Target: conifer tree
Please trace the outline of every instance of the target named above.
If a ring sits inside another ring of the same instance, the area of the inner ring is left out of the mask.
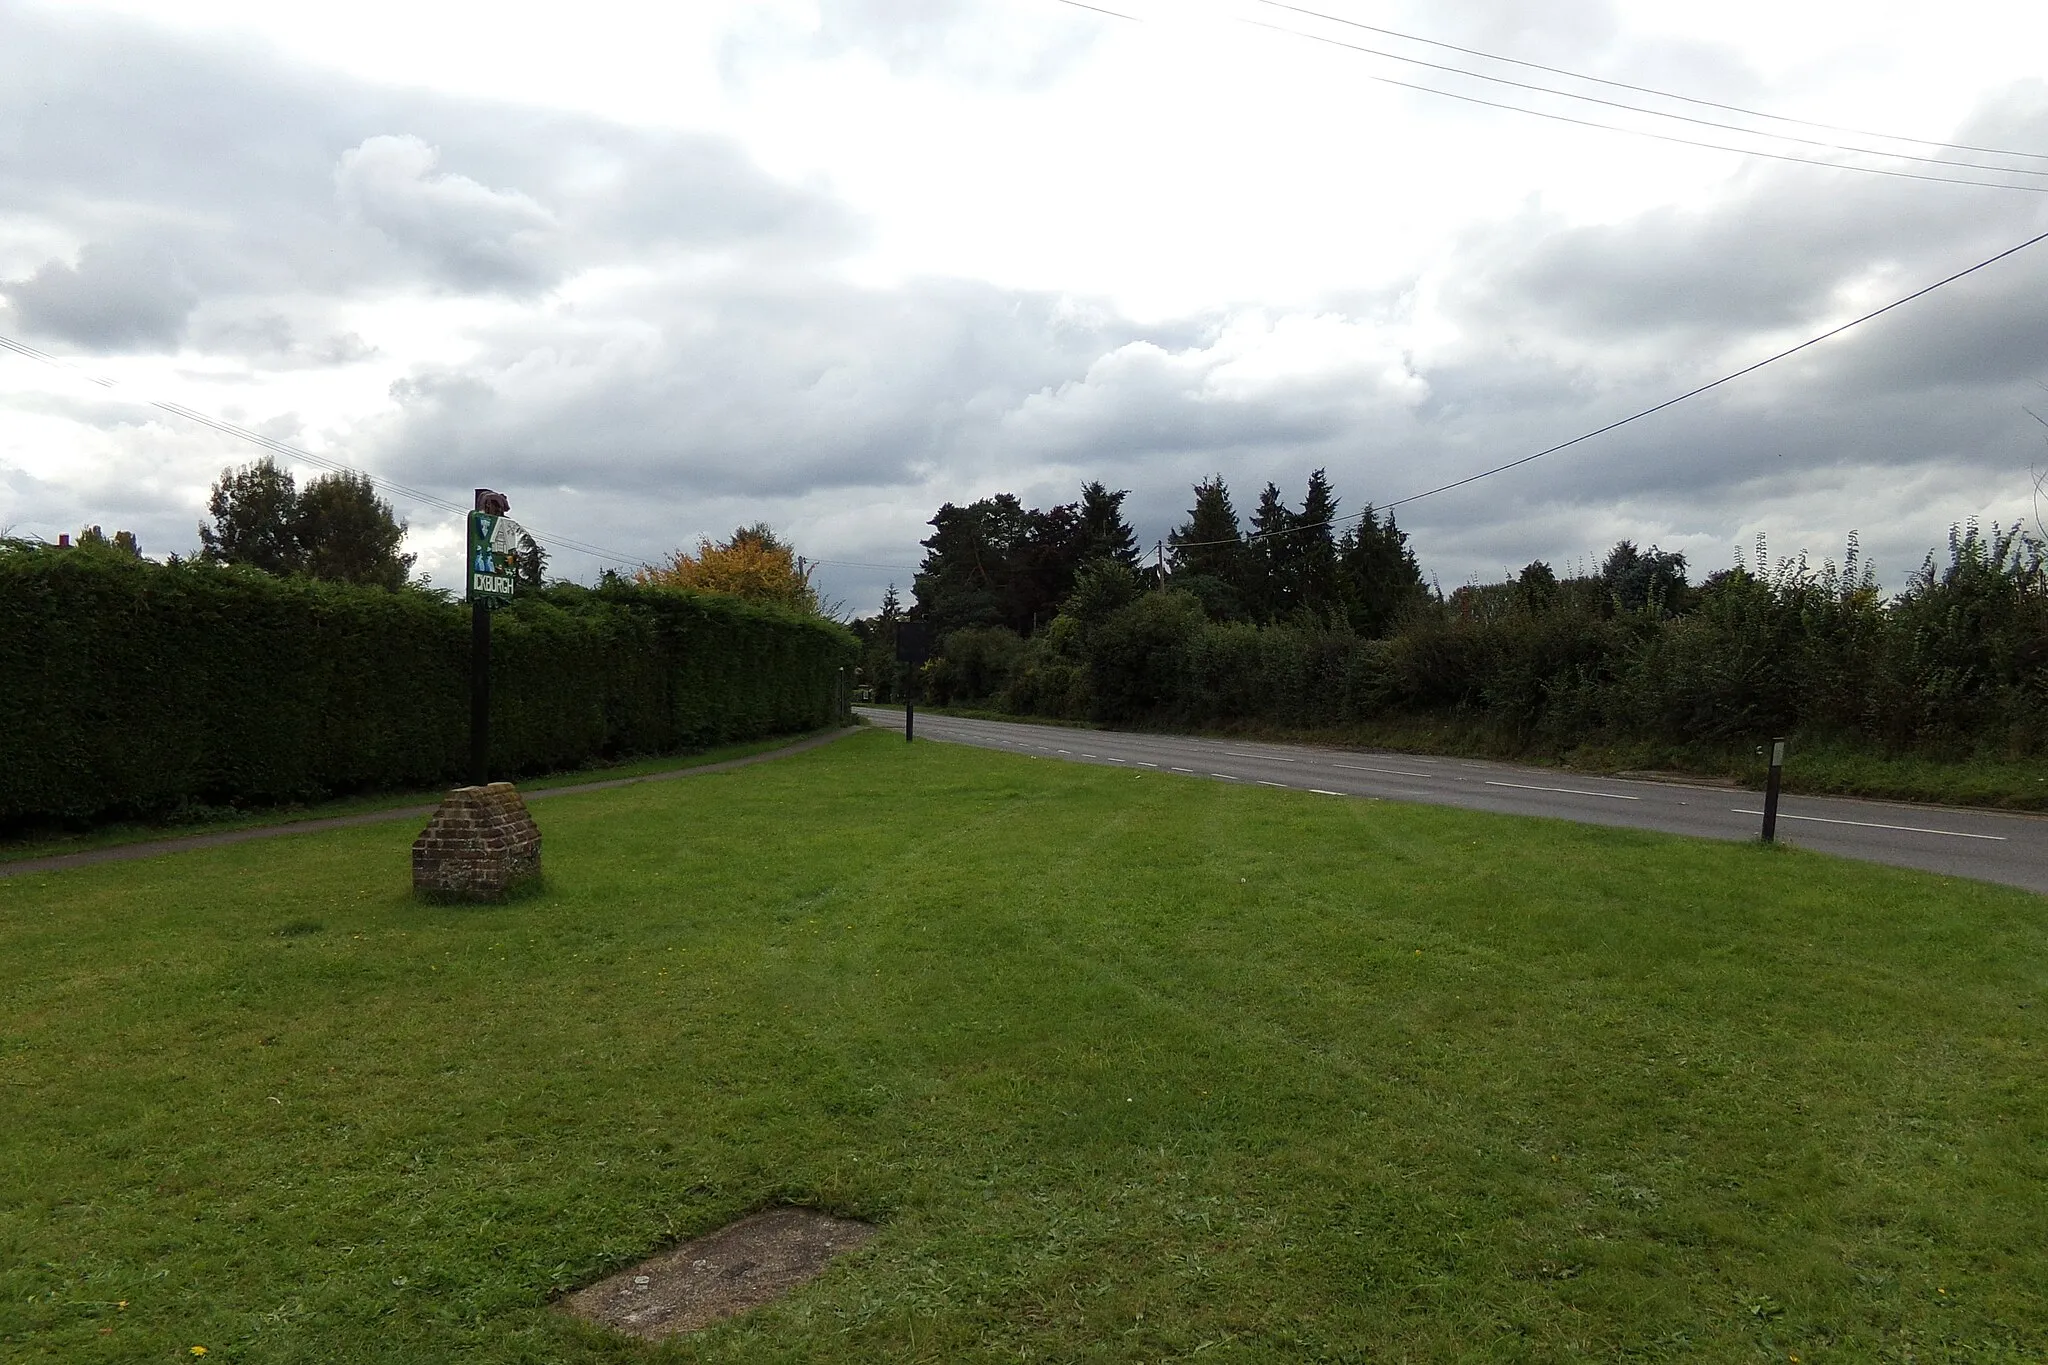
[[[1353,629],[1361,634],[1376,637],[1386,634],[1398,623],[1402,614],[1427,595],[1420,569],[1391,513],[1382,522],[1368,503],[1356,525],[1345,533],[1338,551],[1346,609]]]
[[[1241,619],[1248,613],[1248,571],[1251,565],[1238,517],[1221,473],[1193,485],[1194,503],[1187,522],[1168,536],[1173,586],[1197,595],[1210,617],[1221,620]]]
[[[1168,536],[1171,566],[1175,574],[1203,574],[1232,581],[1240,573],[1244,547],[1242,530],[1223,477],[1220,473],[1193,486],[1194,500],[1188,522]]]
[[[1277,486],[1269,481],[1263,490],[1251,521],[1251,534],[1249,538],[1248,604],[1255,619],[1268,623],[1286,615],[1296,603],[1297,563],[1291,536],[1295,523],[1294,515],[1286,505]]]
[[[1311,472],[1303,504],[1290,535],[1290,556],[1295,567],[1295,611],[1302,611],[1327,624],[1342,613],[1342,596],[1333,523],[1337,515],[1338,503],[1323,468]]]
[[[1101,481],[1089,481],[1083,485],[1079,514],[1079,554],[1076,568],[1098,558],[1112,558],[1132,569],[1138,566],[1139,556],[1135,534],[1123,517],[1121,506],[1130,490],[1109,491]]]

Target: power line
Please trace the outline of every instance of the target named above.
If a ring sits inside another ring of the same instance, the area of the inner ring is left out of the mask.
[[[837,567],[845,567],[884,570],[896,572],[917,573],[918,569],[909,566],[833,560],[834,559],[811,559],[809,562],[815,565],[829,565]]]
[[[1820,334],[1673,397],[1546,448],[1456,480],[1382,504],[1378,510],[1391,512],[1394,508],[1464,486],[1519,467],[1570,448],[1725,385],[1879,317],[2048,239],[2045,231]],[[1286,534],[1321,529],[1361,519],[1363,512],[1309,524],[1292,526],[1230,540],[1179,543],[1175,548],[1198,548],[1249,543]]]
[[[2048,170],[1990,166],[1944,157],[1895,152],[1745,127],[1723,121],[1661,110],[1494,75],[1357,44],[1345,43],[1296,29],[1246,22],[1315,41],[1329,42],[1356,52],[1530,92],[1571,99],[1633,113],[1762,138],[1767,138],[1823,149],[2003,174],[2048,177]],[[1344,24],[1350,21],[1270,0],[1260,0],[1275,7]]]
[[[1914,137],[1791,117],[1615,80],[1483,51],[1289,4],[1281,0],[1257,0],[1261,4],[1408,41],[1489,60],[1623,90],[1764,119],[1852,135],[2001,156],[2048,161],[2048,154],[1986,147],[1943,140]]]
[[[1710,150],[1895,178],[2048,194],[2048,186],[2022,185],[1876,167],[1737,146],[1600,122],[1437,88],[1384,75],[1367,74],[1369,80],[1472,104],[1580,126]],[[1379,51],[1332,37],[1243,18],[1242,23],[1299,38],[1374,56],[1388,55]],[[2003,171],[1999,168],[1976,167],[1994,173],[2039,174],[2031,171]],[[1558,91],[1546,92],[1574,98],[1591,98]],[[1651,115],[1657,111],[1637,110]],[[1765,137],[1780,135],[1753,133]]]
[[[1664,401],[1560,443],[1487,470],[1385,504],[1386,510],[1460,487],[1548,456],[1656,413],[1731,382],[1859,326],[2048,239],[2046,231],[1818,335]]]
[[[1582,127],[1726,153],[1887,177],[2043,194],[2048,194],[2048,186],[1968,178],[1872,166],[1780,151],[1770,151],[1614,124],[1540,109],[1399,79],[1392,76],[1368,73],[1367,80],[1471,104]],[[1366,55],[1412,64],[1451,74],[1496,83],[1551,96],[1584,101],[1647,116],[1709,126],[1745,136],[1839,150],[1855,154],[1949,166],[1994,174],[2048,176],[2048,172],[2016,167],[1985,166],[1975,163],[1849,146],[1716,122],[1500,77],[1428,61],[1282,25],[1236,16],[1236,22],[1303,40],[1315,42]],[[1139,16],[1081,3],[1077,0],[1057,0],[1061,3],[1134,22],[1144,22]],[[1276,7],[1342,24],[1351,21],[1290,5]],[[2038,154],[2001,152],[1994,149],[1966,148],[1996,155],[2009,155],[2033,158]],[[1897,139],[1936,146],[1950,145],[1923,139]],[[1576,74],[1553,68],[1538,68],[1566,75]],[[1473,55],[1491,56],[1473,49],[1460,49]],[[1658,93],[1646,87],[1631,87],[1647,93]],[[1867,136],[1887,136],[1880,134],[1860,134]],[[1495,58],[1512,62],[1516,59]]]

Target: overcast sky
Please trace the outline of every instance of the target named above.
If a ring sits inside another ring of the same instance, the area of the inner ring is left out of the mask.
[[[1554,444],[1756,360],[2048,229],[2048,6],[1559,0],[1310,0],[1323,18],[1255,1],[1102,0],[1125,19],[1055,0],[843,0],[782,4],[488,6],[384,0],[312,8],[246,0],[37,5],[0,0],[0,334],[63,359],[63,368],[0,351],[0,532],[52,539],[90,523],[135,530],[148,554],[193,553],[209,483],[261,450],[151,405],[177,403],[376,475],[407,520],[423,572],[456,584],[459,518],[415,494],[466,506],[474,485],[502,488],[568,576],[591,580],[609,557],[627,566],[761,520],[825,563],[820,586],[860,612],[911,577],[934,509],[1004,490],[1047,505],[1094,477],[1133,492],[1126,508],[1148,546],[1184,518],[1192,481],[1221,471],[1247,514],[1268,479],[1298,502],[1308,471],[1326,466],[1346,512],[1403,497]],[[1564,453],[1399,510],[1425,569],[1447,589],[1540,559],[1578,569],[1623,537],[1686,552],[1700,578],[1764,533],[1775,553],[1837,554],[1853,529],[1894,589],[1956,520],[2034,520],[2035,473],[2047,468],[2048,356],[2048,242],[1777,366]],[[1421,44],[1416,37],[1714,103],[1688,103]],[[1592,104],[1396,61],[1412,57],[1614,101]],[[1651,139],[1640,132],[1867,168],[1864,172]],[[1384,83],[1380,76],[1550,113],[1547,119]]]

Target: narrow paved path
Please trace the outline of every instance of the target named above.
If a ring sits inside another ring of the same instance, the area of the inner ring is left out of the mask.
[[[1341,796],[1408,801],[1733,840],[1759,837],[1762,796],[1744,789],[1590,776],[1552,768],[1299,745],[1077,729],[921,715],[916,718],[916,737],[1082,762],[1147,768],[1194,777]],[[1784,843],[1853,858],[2048,892],[2048,817],[1890,802],[1788,795],[1780,799],[1778,837]],[[901,709],[868,707],[858,713],[871,724],[902,729]]]
[[[111,846],[68,854],[0,862],[0,878],[235,844],[253,840],[410,819],[426,819],[437,809],[437,803],[374,811],[346,816],[306,820]],[[858,732],[862,727],[854,726],[811,737],[774,750],[723,761],[642,775],[524,791],[521,795],[528,803],[554,796],[608,790],[639,784],[717,773],[798,754]]]

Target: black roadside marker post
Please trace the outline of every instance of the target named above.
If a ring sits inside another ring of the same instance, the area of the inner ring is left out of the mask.
[[[912,741],[914,734],[914,704],[919,668],[930,658],[930,630],[927,623],[920,621],[906,621],[898,625],[896,639],[896,660],[910,666],[905,686],[905,737],[907,743]]]
[[[1783,763],[1785,758],[1787,743],[1785,738],[1776,738],[1771,741],[1770,758],[1763,812],[1762,841],[1766,843],[1774,842]]]

